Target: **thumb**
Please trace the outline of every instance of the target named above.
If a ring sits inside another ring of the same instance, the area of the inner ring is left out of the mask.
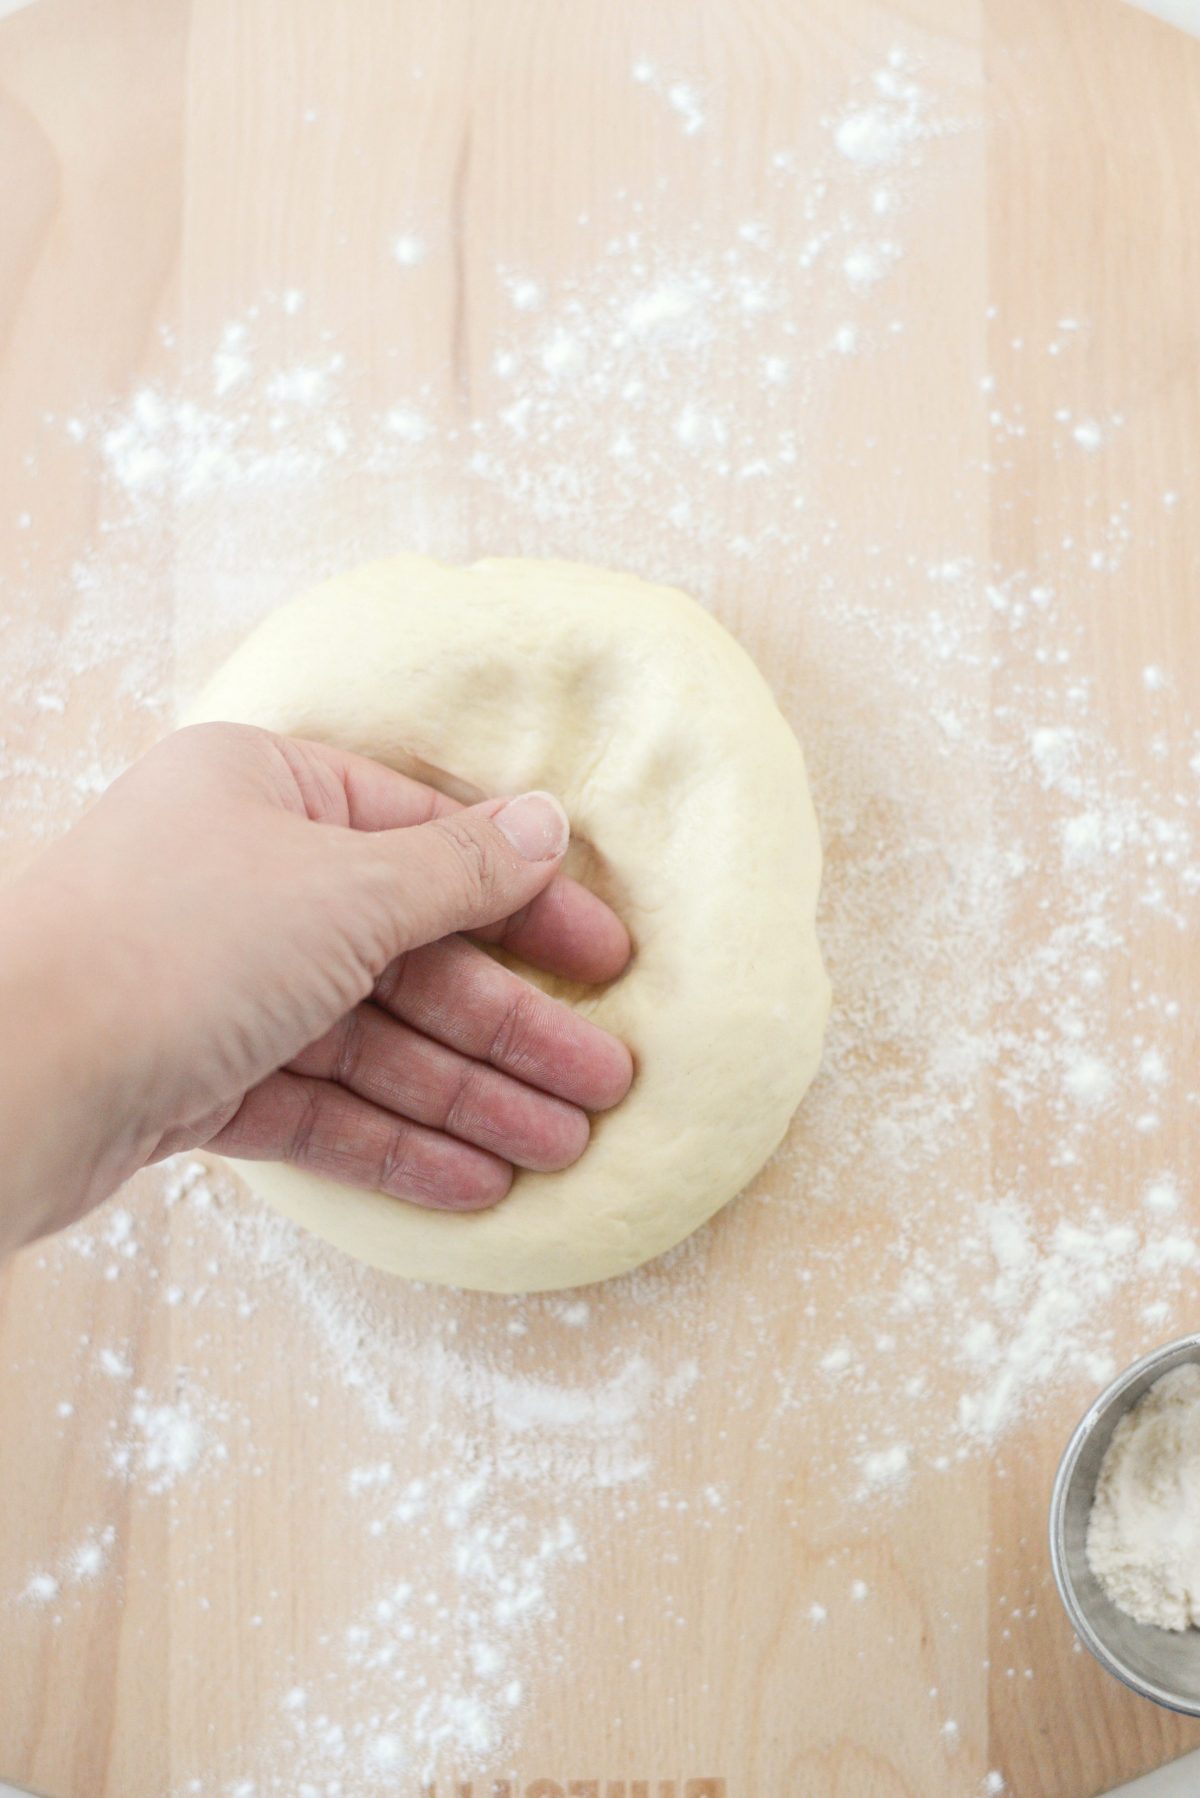
[[[558,873],[569,841],[569,820],[560,802],[548,793],[535,791],[511,799],[491,800],[416,826],[373,833],[370,840],[388,885],[395,939],[389,949],[392,957],[452,933],[474,929],[510,916],[530,903]]]

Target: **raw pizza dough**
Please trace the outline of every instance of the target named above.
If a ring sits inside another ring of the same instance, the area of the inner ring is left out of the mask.
[[[690,1234],[745,1185],[777,1145],[818,1064],[829,995],[814,928],[821,851],[800,748],[749,656],[698,604],[680,592],[578,564],[491,559],[463,568],[405,556],[333,579],[270,615],[216,675],[191,716],[247,722],[356,750],[468,800],[540,787],[559,795],[573,824],[569,868],[617,908],[637,949],[628,973],[601,991],[532,976],[629,1044],[638,1070],[630,1096],[594,1121],[591,1142],[578,1163],[557,1174],[518,1173],[508,1196],[493,1209],[470,1215],[440,1213],[270,1162],[236,1163],[253,1189],[278,1209],[365,1262],[418,1279],[491,1291],[546,1290],[593,1282],[636,1267]]]

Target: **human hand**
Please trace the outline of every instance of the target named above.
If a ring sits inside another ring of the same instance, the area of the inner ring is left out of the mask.
[[[84,819],[5,896],[0,921],[0,999],[9,1022],[0,1051],[12,1072],[0,1118],[28,1215],[6,1220],[10,1242],[68,1222],[145,1163],[191,1145],[280,1160],[422,1204],[465,1211],[496,1203],[508,1189],[514,1165],[548,1171],[570,1164],[587,1145],[588,1113],[616,1104],[631,1084],[632,1060],[622,1043],[512,974],[460,933],[503,944],[527,962],[581,981],[602,982],[621,972],[631,952],[625,927],[598,898],[559,873],[569,828],[558,802],[537,795],[461,808],[432,789],[361,757],[244,726],[204,724],[171,735],[122,776]]]

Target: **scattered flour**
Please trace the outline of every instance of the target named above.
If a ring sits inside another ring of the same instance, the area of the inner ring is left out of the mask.
[[[93,1582],[105,1571],[116,1536],[115,1526],[109,1525],[88,1533],[65,1553],[56,1571],[39,1570],[30,1574],[20,1598],[28,1603],[45,1606],[61,1599],[70,1589]]]
[[[110,1462],[113,1472],[135,1483],[139,1489],[153,1496],[167,1493],[183,1479],[196,1476],[205,1467],[228,1459],[228,1445],[215,1435],[212,1416],[202,1416],[194,1399],[184,1396],[173,1402],[154,1402],[143,1389],[138,1389],[128,1412],[127,1423],[111,1451]]]
[[[58,1579],[52,1575],[40,1570],[31,1574],[24,1590],[23,1596],[32,1603],[43,1605],[51,1603],[59,1594],[60,1586]]]
[[[631,72],[634,82],[660,96],[678,119],[685,135],[690,137],[701,131],[705,122],[705,113],[701,99],[696,89],[686,81],[663,75],[654,64],[642,57],[634,62]]]
[[[939,129],[938,121],[930,116],[929,96],[915,78],[915,59],[898,50],[872,76],[873,97],[861,104],[855,103],[840,116],[833,129],[833,141],[838,154],[861,169],[873,170],[902,161],[913,167],[913,150],[919,140]]]
[[[115,1540],[115,1529],[111,1524],[96,1534],[85,1537],[67,1556],[68,1577],[76,1583],[94,1580],[104,1571],[110,1550]]]
[[[421,238],[411,233],[403,233],[394,240],[392,253],[396,262],[406,268],[416,267],[426,259],[426,245]]]
[[[861,1467],[865,1489],[872,1490],[893,1486],[904,1480],[910,1469],[911,1451],[906,1443],[895,1443],[890,1446],[870,1452],[863,1457]]]

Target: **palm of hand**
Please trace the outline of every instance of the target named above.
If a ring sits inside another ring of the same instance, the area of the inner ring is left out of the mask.
[[[120,919],[105,947],[114,965],[126,965],[131,1012],[142,1048],[137,1129],[126,1156],[135,1165],[193,1145],[237,1155],[287,1160],[320,1173],[438,1207],[472,1209],[501,1199],[516,1167],[550,1170],[570,1164],[587,1145],[588,1112],[614,1105],[627,1091],[633,1068],[625,1046],[502,967],[460,932],[501,943],[530,963],[584,982],[610,980],[629,960],[629,936],[608,906],[558,872],[565,842],[532,859],[518,854],[494,821],[505,801],[463,809],[432,789],[359,757],[245,727],[217,725],[179,732],[134,766],[55,852],[58,876],[93,892],[97,917],[120,890]]]

